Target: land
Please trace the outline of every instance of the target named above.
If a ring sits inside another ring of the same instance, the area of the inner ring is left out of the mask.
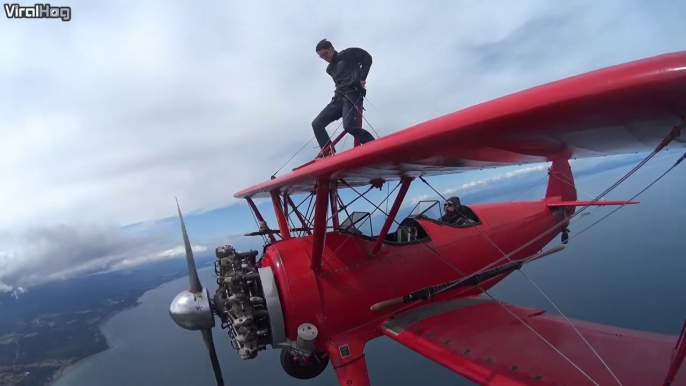
[[[111,317],[124,310],[138,305],[138,300],[145,292],[171,280],[187,275],[185,260],[173,260],[153,264],[136,270],[94,275],[30,288],[28,292],[15,299],[7,293],[0,295],[0,385],[45,385],[57,379],[64,369],[80,360],[108,349],[109,345],[99,327]],[[203,265],[211,264],[211,259],[206,258]]]

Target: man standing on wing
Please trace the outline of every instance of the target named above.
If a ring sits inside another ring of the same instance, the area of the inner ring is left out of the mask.
[[[329,41],[325,39],[316,44],[316,51],[320,58],[329,63],[325,71],[333,78],[336,87],[334,95],[331,101],[312,122],[312,126],[319,145],[323,149],[331,141],[326,129],[327,125],[343,117],[343,129],[357,139],[363,144],[374,140],[373,136],[362,128],[362,118],[363,100],[366,93],[365,84],[372,62],[372,57],[368,52],[360,48],[350,48],[337,52]]]

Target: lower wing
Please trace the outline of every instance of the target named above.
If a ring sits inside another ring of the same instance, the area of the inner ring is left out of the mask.
[[[382,329],[384,334],[428,358],[479,384],[498,385],[616,385],[619,384],[605,366],[563,317],[545,314],[543,310],[522,307],[504,303],[500,304],[490,298],[479,296],[435,303],[400,314],[384,323]],[[570,319],[574,325],[595,350],[623,385],[662,385],[672,362],[677,337],[647,332],[642,332]],[[686,376],[677,377],[672,385],[686,385]]]

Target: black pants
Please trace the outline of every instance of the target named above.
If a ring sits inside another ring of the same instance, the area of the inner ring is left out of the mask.
[[[326,130],[327,125],[343,117],[343,126],[344,130],[360,141],[361,145],[375,139],[369,132],[361,128],[362,124],[363,98],[356,96],[352,98],[345,96],[340,96],[334,98],[319,114],[312,122],[313,131],[321,149],[323,149],[331,140]]]

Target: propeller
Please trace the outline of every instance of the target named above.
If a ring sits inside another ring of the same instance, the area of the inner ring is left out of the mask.
[[[196,269],[191,246],[187,233],[179,205],[177,199],[177,207],[184,243],[189,274],[190,286],[189,290],[181,292],[175,297],[170,306],[170,317],[181,327],[188,330],[200,330],[205,344],[209,354],[217,384],[219,386],[223,386],[224,383],[213,340],[211,329],[215,326],[214,312],[210,298],[209,291],[201,285]]]

